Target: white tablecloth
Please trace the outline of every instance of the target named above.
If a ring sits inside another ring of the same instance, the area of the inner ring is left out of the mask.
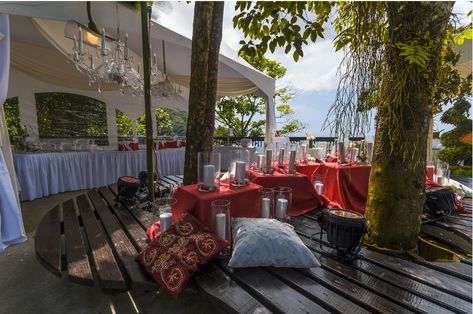
[[[18,153],[13,156],[20,189],[20,200],[31,200],[57,193],[99,187],[117,182],[118,177],[126,175],[138,176],[139,172],[147,168],[145,151],[112,151],[108,152],[77,152],[24,154]],[[155,152],[158,176],[177,175],[183,174],[185,153],[185,148],[159,150]]]

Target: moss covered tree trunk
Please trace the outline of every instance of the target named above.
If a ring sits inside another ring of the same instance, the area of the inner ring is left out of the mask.
[[[196,2],[194,12],[191,65],[191,74],[189,100],[189,107],[186,138],[186,149],[184,173],[184,184],[192,184],[197,182],[197,154],[201,151],[211,151],[213,147],[213,138],[215,122],[215,108],[218,73],[218,58],[222,34],[223,14],[224,2]]]
[[[371,172],[366,214],[369,228],[364,242],[380,248],[404,252],[416,249],[420,227],[422,209],[425,197],[425,170],[428,126],[432,115],[432,90],[437,76],[439,55],[452,8],[454,2],[390,2],[388,6],[389,42],[386,51],[386,61],[382,84],[382,102],[379,107],[377,117],[377,139]],[[406,56],[400,54],[415,51],[409,63]],[[421,57],[419,51],[427,53],[427,59]]]

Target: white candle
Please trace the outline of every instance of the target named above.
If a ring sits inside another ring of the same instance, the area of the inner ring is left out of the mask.
[[[244,184],[245,182],[246,167],[246,163],[241,161],[236,161],[235,168],[235,181],[239,184]]]
[[[295,166],[296,152],[297,151],[293,150],[290,152],[289,165],[289,173],[294,173],[295,171]]]
[[[283,167],[284,165],[284,159],[285,149],[281,148],[279,151],[278,166],[279,167]]]
[[[258,154],[257,157],[257,164],[256,166],[257,170],[262,170],[263,163],[264,161],[264,155],[262,154]]]
[[[125,36],[124,45],[124,58],[127,59],[128,59],[128,35],[126,32]]]
[[[102,55],[105,55],[105,40],[106,42],[105,35],[105,30],[106,29],[102,28],[101,44],[101,49]]]
[[[271,173],[272,169],[272,150],[270,149],[269,148],[266,152],[266,173]]]
[[[203,168],[203,184],[205,189],[207,189],[211,190],[214,188],[215,180],[215,166],[213,165],[204,165]]]
[[[271,202],[270,198],[262,198],[261,201],[261,218],[270,218],[270,206]]]
[[[323,195],[324,184],[320,182],[315,182],[314,186],[317,193],[317,194],[322,195]]]
[[[79,25],[79,53],[82,54],[83,54],[83,44],[82,33],[82,29]]]
[[[167,230],[172,224],[172,213],[167,212],[165,213],[160,214],[160,232],[163,232]]]
[[[93,56],[91,54],[89,60],[90,58],[90,67],[93,71],[94,67]]]
[[[286,199],[280,198],[277,200],[276,211],[276,216],[278,219],[282,219],[286,218],[287,212],[288,202]]]
[[[367,160],[370,164],[372,162],[373,154],[374,143],[369,143],[365,144],[367,145],[367,150],[366,154],[367,156]]]
[[[303,161],[306,161],[307,159],[307,155],[308,149],[307,151],[307,146],[306,144],[302,144],[301,146],[302,152],[302,157]]]
[[[217,236],[218,236],[223,239],[226,239],[226,214],[224,213],[217,213],[216,216],[216,226]]]

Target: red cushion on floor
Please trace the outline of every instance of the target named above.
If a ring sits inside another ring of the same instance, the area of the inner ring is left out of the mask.
[[[174,224],[167,230],[159,235],[138,255],[137,260],[162,288],[174,296],[178,296],[182,290],[186,287],[192,275],[192,273],[198,271],[199,267],[206,264],[224,249],[225,243],[223,240],[212,234],[191,214],[186,213]]]

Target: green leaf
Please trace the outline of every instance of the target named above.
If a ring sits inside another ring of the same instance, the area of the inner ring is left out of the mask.
[[[297,50],[295,52],[294,50],[293,57],[294,61],[297,62],[299,58],[299,54]]]
[[[285,54],[288,54],[291,49],[291,45],[289,44],[288,44],[285,49]]]
[[[271,53],[274,53],[276,46],[276,42],[277,41],[273,40],[269,43],[269,46]]]

